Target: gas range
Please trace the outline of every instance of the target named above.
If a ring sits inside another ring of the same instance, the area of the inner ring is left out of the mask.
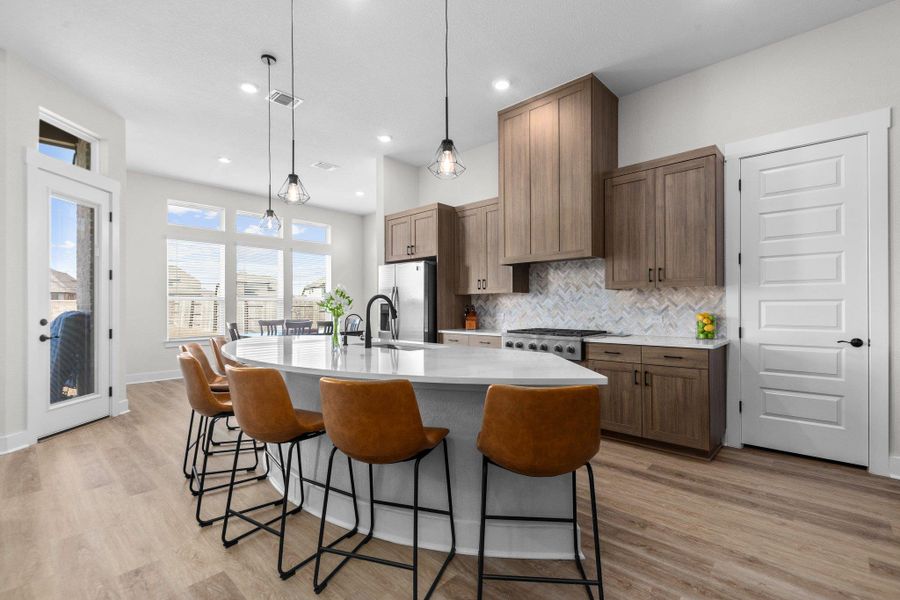
[[[569,360],[578,361],[582,360],[584,355],[583,344],[584,338],[599,335],[617,335],[604,330],[572,329],[542,328],[529,328],[527,329],[517,329],[505,331],[502,336],[502,343],[504,348],[510,349],[552,353]]]

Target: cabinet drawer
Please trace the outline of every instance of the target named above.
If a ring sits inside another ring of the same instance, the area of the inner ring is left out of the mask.
[[[615,344],[591,343],[586,343],[586,358],[590,360],[598,360],[620,362],[641,363],[641,346],[635,346]]]
[[[646,365],[654,365],[702,369],[708,369],[708,351],[699,349],[646,346],[642,346],[641,361]]]
[[[456,345],[465,346],[469,345],[468,340],[469,336],[464,334],[456,334],[443,333],[441,336],[441,343],[451,345]]]
[[[468,335],[468,345],[474,347],[497,348],[501,348],[501,338],[497,336],[479,335]]]

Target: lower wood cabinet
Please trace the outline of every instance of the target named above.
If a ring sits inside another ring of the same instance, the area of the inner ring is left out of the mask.
[[[440,343],[450,345],[456,345],[476,347],[497,348],[501,348],[501,339],[499,336],[470,334],[445,333],[440,334]]]
[[[584,365],[608,377],[608,385],[602,388],[601,413],[601,426],[605,434],[637,442],[679,450],[711,458],[721,446],[725,424],[725,347],[713,350],[604,344],[588,344]]]

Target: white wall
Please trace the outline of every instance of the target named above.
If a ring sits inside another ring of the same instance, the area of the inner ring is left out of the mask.
[[[15,434],[26,429],[26,367],[25,363],[26,323],[23,317],[26,311],[26,261],[28,242],[25,238],[26,206],[25,166],[24,159],[26,148],[37,148],[39,126],[39,108],[45,108],[100,136],[100,172],[122,184],[123,194],[126,177],[125,154],[125,122],[121,117],[50,76],[34,68],[15,55],[7,52],[0,64],[3,74],[0,78],[0,139],[3,157],[0,161],[0,177],[3,194],[2,222],[0,226],[3,252],[2,265],[3,289],[0,293],[0,313],[4,316],[2,342],[0,396],[0,445],[4,434]]]
[[[376,234],[378,221],[374,212],[363,217],[363,284],[362,297],[365,301],[377,292],[377,269],[379,264],[378,255],[377,235]],[[360,308],[364,308],[364,303]]]
[[[900,352],[895,351],[900,330],[900,250],[900,132],[896,123],[900,100],[900,2],[894,2],[620,98],[619,107],[619,157],[622,165],[709,144],[721,145],[779,131],[892,106],[895,126],[889,133],[890,183],[891,341],[891,382],[896,382],[900,372]],[[900,454],[900,395],[893,384],[891,393],[892,455]],[[885,323],[887,315],[871,315],[876,325]]]
[[[128,173],[129,187],[126,217],[132,225],[124,245],[124,261],[128,275],[125,286],[126,304],[124,350],[127,380],[134,381],[177,375],[176,349],[166,344],[166,238],[170,235],[177,238],[226,242],[226,264],[233,260],[234,244],[242,244],[330,253],[332,257],[332,285],[343,284],[354,300],[354,311],[364,307],[362,255],[364,251],[362,216],[308,206],[288,207],[276,199],[273,207],[281,218],[286,236],[278,240],[235,233],[232,213],[228,213],[225,232],[208,232],[167,225],[167,200],[172,199],[223,207],[231,211],[236,209],[257,212],[265,210],[267,199],[225,189],[132,171]],[[290,218],[332,225],[332,242],[329,247],[290,241]],[[233,289],[226,271],[226,295]]]
[[[468,168],[462,175],[452,180],[441,180],[436,177],[425,167],[418,169],[418,186],[419,204],[427,204],[438,202],[454,206],[496,197],[498,196],[498,143],[495,141],[461,152],[462,162]]]

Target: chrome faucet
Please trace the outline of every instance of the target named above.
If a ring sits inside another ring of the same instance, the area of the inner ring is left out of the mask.
[[[387,302],[391,315],[392,320],[397,318],[397,311],[390,298],[382,294],[377,294],[368,301],[366,308],[366,320],[364,338],[364,348],[372,348],[371,320],[370,315],[372,305],[376,300],[381,299]]]

